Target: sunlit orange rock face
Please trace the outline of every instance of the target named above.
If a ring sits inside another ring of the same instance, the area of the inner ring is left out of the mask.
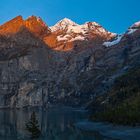
[[[42,38],[50,33],[50,29],[49,28],[42,20],[43,19],[33,16],[30,17],[26,20],[24,21],[24,25],[33,33],[37,35],[37,36]]]
[[[19,31],[22,26],[24,25],[24,20],[23,22],[22,16],[19,16],[7,22],[3,25],[0,26],[0,34],[4,35],[13,34]]]
[[[41,38],[45,36],[50,33],[50,31],[48,27],[41,19],[42,18],[38,18],[34,16],[29,17],[27,20],[23,20],[22,16],[17,16],[17,17],[11,20],[4,24],[5,25],[0,26],[0,34],[3,35],[9,35],[16,34],[16,33],[21,31],[24,28],[28,29],[30,32],[37,36]]]

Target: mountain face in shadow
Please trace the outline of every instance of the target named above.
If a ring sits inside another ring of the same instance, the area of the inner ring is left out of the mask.
[[[82,25],[79,25],[66,18],[59,22],[54,27],[49,27],[44,23],[42,19],[32,16],[25,20],[20,15],[12,20],[0,26],[0,99],[0,108],[14,108],[33,107],[37,106],[42,107],[46,107],[50,104],[57,104],[57,103],[74,106],[85,106],[93,100],[96,96],[107,93],[113,84],[115,79],[139,64],[140,46],[140,27],[138,23],[136,23],[129,28],[124,34],[118,35],[111,33],[95,22],[89,22]]]

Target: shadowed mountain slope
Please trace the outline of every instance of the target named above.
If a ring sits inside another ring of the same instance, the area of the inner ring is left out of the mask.
[[[40,18],[33,16],[25,20],[20,15],[12,20],[0,26],[0,99],[0,108],[7,107],[16,108],[39,106],[47,107],[50,104],[54,104],[59,103],[74,106],[85,106],[95,99],[95,97],[99,95],[104,94],[111,88],[116,78],[125,73],[125,72],[139,64],[140,46],[140,30],[138,24],[134,29],[134,25],[128,29],[128,31],[124,34],[119,36],[107,31],[101,26],[94,22],[89,22],[82,25],[77,24],[68,19],[64,19],[52,27],[48,27]]]

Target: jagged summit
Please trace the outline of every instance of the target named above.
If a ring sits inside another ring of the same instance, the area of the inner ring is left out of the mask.
[[[39,17],[34,16],[30,16],[29,18],[24,21],[24,24],[31,32],[36,33],[34,34],[42,38],[43,37],[47,35],[49,32],[50,34],[50,29],[49,28],[43,20]]]
[[[103,43],[103,45],[107,47],[111,47],[119,44],[120,42],[121,44],[121,41],[124,37],[133,35],[138,31],[139,33],[140,29],[140,21],[136,22],[129,27],[125,33],[120,35],[115,35],[117,36],[113,39],[115,40],[108,41]]]
[[[41,37],[42,37],[48,34],[49,32],[50,34],[50,30],[48,26],[43,21],[40,17],[32,16],[31,16],[28,18],[24,20],[22,16],[18,16],[16,17],[11,20],[0,26],[0,34],[5,35],[14,34],[18,32],[22,29],[23,29],[23,27],[27,28],[30,32],[34,33],[34,35]]]
[[[24,20],[23,20],[22,16],[18,16],[9,21],[0,26],[0,34],[5,34],[3,35],[8,34],[9,34],[18,32],[20,27],[23,26]]]
[[[140,21],[136,22],[129,28],[140,28]]]
[[[50,27],[51,31],[54,32],[60,31],[64,33],[61,34],[65,34],[68,35],[72,34],[73,37],[73,34],[80,34],[81,36],[85,36],[90,33],[93,32],[91,33],[99,34],[104,33],[102,34],[106,33],[110,33],[100,25],[98,23],[94,22],[87,22],[83,24],[80,25],[67,18],[64,18],[64,19],[55,24],[54,26]]]
[[[55,24],[55,25],[50,27],[51,31],[53,32],[59,30],[64,29],[70,26],[78,26],[78,24],[67,18],[65,18],[61,20]]]
[[[55,24],[54,26],[50,27],[52,34],[56,35],[56,41],[59,42],[65,42],[65,43],[77,41],[81,41],[94,40],[96,39],[101,40],[97,38],[107,39],[107,40],[111,38],[114,34],[109,32],[100,25],[98,23],[94,22],[87,22],[83,24],[78,24],[67,18],[64,18]],[[45,40],[49,40],[49,44],[50,42],[50,38]]]
[[[47,26],[45,22],[43,21],[41,17],[38,17],[33,15],[29,17],[24,21],[36,22],[42,25],[43,26]]]
[[[140,29],[140,21],[136,22],[128,28],[127,32],[125,33],[130,34],[131,34],[135,32]]]
[[[3,24],[3,25],[17,21],[23,22],[24,20],[22,16],[20,15],[18,16],[17,16],[14,18]]]
[[[87,22],[81,25],[78,24],[71,20],[67,18],[65,18],[63,19],[58,22],[53,26],[50,27],[51,31],[54,32],[60,30],[66,30],[67,28],[68,32],[72,31],[70,32],[80,33],[86,31],[90,29],[95,29],[95,27],[100,27],[101,29],[102,26],[95,22]],[[104,30],[103,30],[101,31],[106,31]]]
[[[78,25],[78,24],[74,22],[70,19],[66,18],[65,18],[61,20],[56,24],[67,25],[74,25],[72,26]]]
[[[34,15],[27,18],[28,19],[23,19],[23,17],[19,15],[11,20],[0,26],[0,34],[3,35],[8,35],[15,34],[19,32],[24,30],[25,28],[45,42],[45,43],[51,47],[55,48],[58,50],[63,50],[64,47],[67,51],[68,48],[73,48],[74,45],[71,43],[79,41],[84,41],[101,42],[106,42],[102,44],[107,47],[109,46],[113,46],[119,43],[123,37],[123,36],[128,35],[130,35],[138,31],[139,31],[140,25],[140,21],[135,23],[131,26],[128,29],[124,34],[120,35],[115,34],[108,31],[99,24],[96,22],[86,22],[83,24],[78,24],[71,20],[67,18],[62,19],[53,26],[52,27],[48,27],[44,21],[39,17],[35,16]],[[111,39],[115,38],[114,39],[114,40]]]

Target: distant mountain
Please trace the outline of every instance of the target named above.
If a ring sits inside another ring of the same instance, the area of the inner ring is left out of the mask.
[[[107,42],[104,42],[103,44],[104,46],[109,47],[116,45],[120,43],[121,43],[121,41],[122,39],[127,37],[128,35],[128,37],[138,32],[139,32],[140,26],[140,22],[137,22],[135,23],[131,26],[129,27],[127,31],[123,34],[122,35],[118,35],[114,38],[115,39]]]
[[[115,79],[124,74],[129,70],[132,69],[140,64],[139,58],[140,54],[140,34],[139,21],[133,25],[123,34],[119,35],[109,32],[96,22],[87,22],[82,25],[80,25],[66,18],[60,21],[51,27],[48,27],[42,19],[34,16],[32,16],[24,20],[21,16],[19,16],[11,20],[0,26],[0,93],[0,108],[8,107],[13,108],[17,107],[18,108],[38,106],[47,107],[51,104],[62,104],[74,106],[86,106],[92,102],[95,98],[97,96],[107,93],[114,83]]]
[[[91,39],[95,37],[95,35],[105,36],[110,35],[114,36],[115,35],[111,33],[106,30],[101,26],[98,23],[94,22],[88,22],[82,25],[79,25],[69,19],[66,18],[60,21],[55,25],[51,27],[50,28],[52,32],[63,32],[63,34],[58,36],[58,41],[71,41],[82,40],[86,40]],[[69,39],[71,38],[72,40]]]
[[[54,49],[58,50],[62,50],[64,51],[72,49],[75,46],[71,44],[73,43],[71,42],[82,41],[86,41],[84,42],[92,41],[92,42],[96,40],[96,43],[100,42],[104,40],[108,40],[115,36],[115,34],[111,33],[106,30],[101,26],[98,23],[94,22],[88,22],[82,25],[80,25],[70,20],[71,19],[64,18],[64,19],[60,21],[55,25],[51,27],[50,26],[51,32],[51,34],[45,38],[45,41],[49,44],[54,48],[54,47],[58,46],[58,47]],[[53,41],[50,39],[53,38]]]
[[[22,31],[22,28],[26,27],[27,29],[36,35],[40,37],[41,37],[48,34],[50,31],[48,27],[42,20],[43,19],[33,16],[32,16],[25,20],[21,17],[23,16],[17,16],[17,17],[0,26],[0,34],[4,35],[13,34],[19,32],[21,29]]]

